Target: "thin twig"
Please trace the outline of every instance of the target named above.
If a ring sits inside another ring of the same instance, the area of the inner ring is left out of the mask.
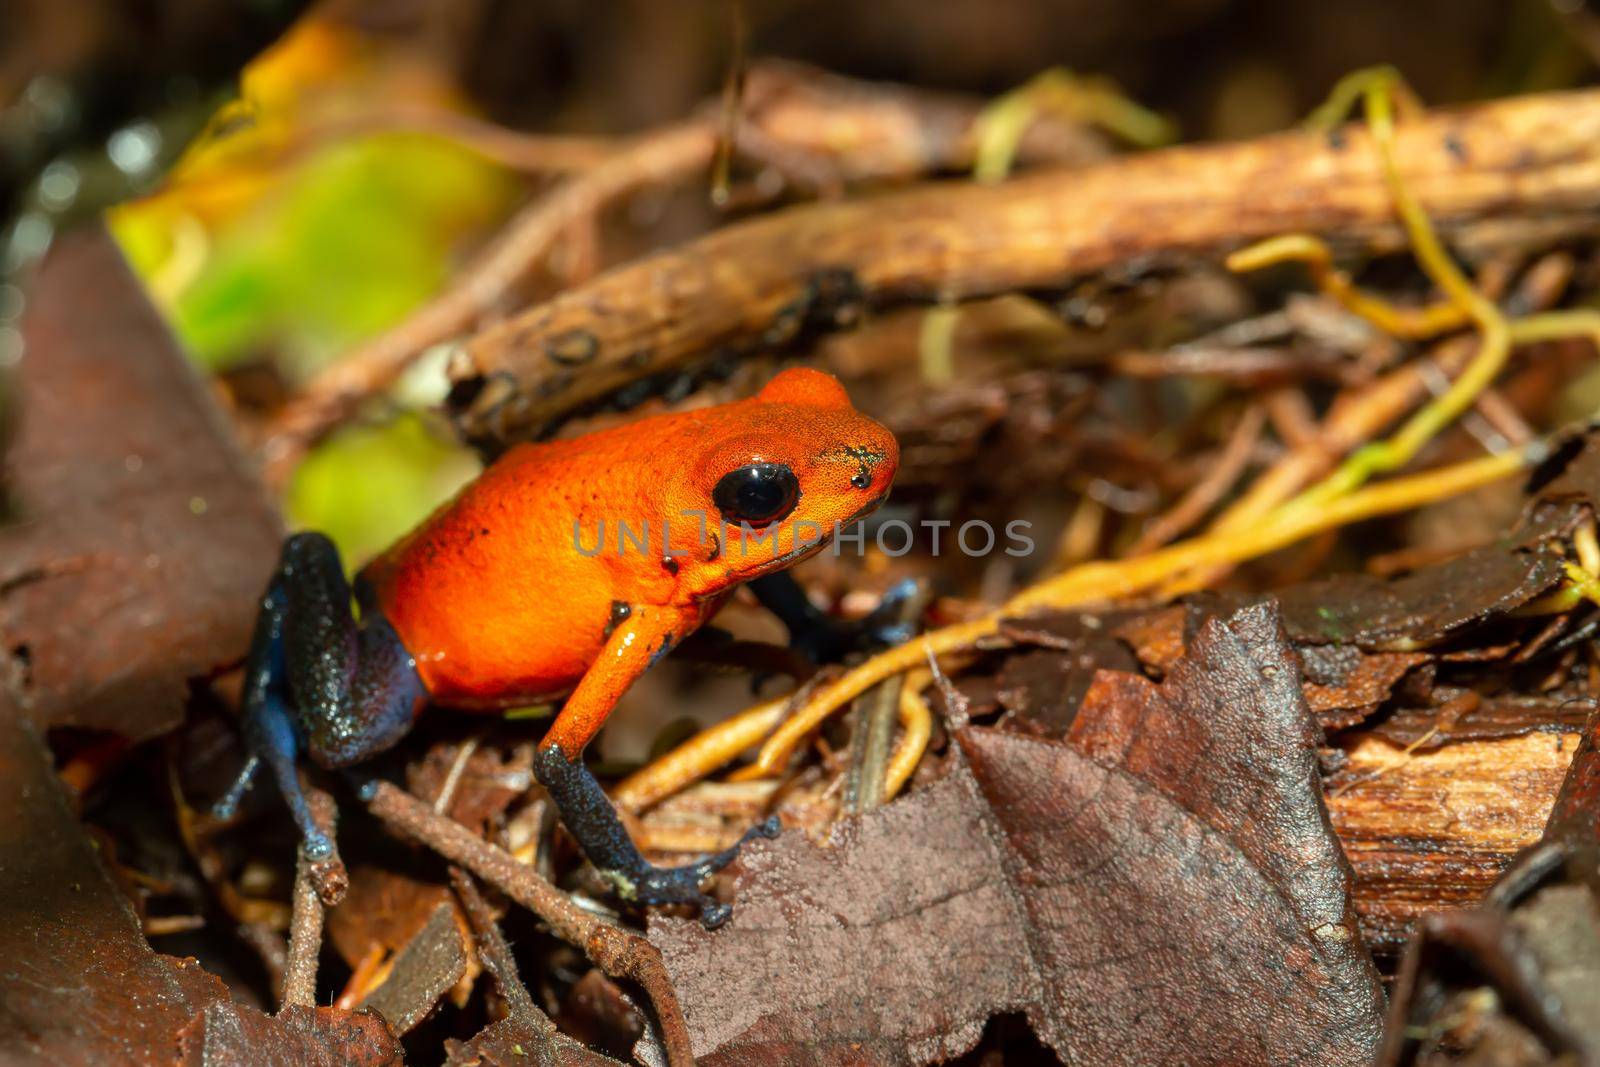
[[[487,903],[470,876],[460,868],[452,866],[449,872],[452,884],[474,934],[480,960],[493,978],[500,997],[505,1001],[513,1016],[522,1016],[533,1020],[553,1034],[556,1027],[546,1014],[535,1005],[530,994],[518,975],[514,957]]]
[[[883,802],[887,803],[895,797],[915,773],[927,748],[932,732],[932,711],[920,692],[933,678],[932,672],[916,668],[907,673],[902,680],[898,713],[903,737],[886,763],[883,790]]]
[[[437,795],[433,802],[433,810],[439,815],[448,815],[460,783],[471,757],[477,749],[479,742],[477,737],[468,739],[460,745]]]
[[[1125,350],[1112,354],[1107,362],[1110,371],[1119,376],[1149,379],[1180,377],[1212,378],[1245,384],[1303,379],[1308,377],[1341,380],[1349,378],[1353,368],[1334,353],[1303,346],[1280,345],[1272,346],[1228,346],[1194,343],[1159,351]]]
[[[306,856],[302,847],[298,856],[292,903],[292,912],[287,960],[285,968],[281,1007],[286,1008],[297,1006],[315,1007],[317,970],[323,935],[324,909],[319,864]],[[320,789],[306,789],[308,803],[317,826],[331,839],[334,835],[336,807],[331,797]]]
[[[1309,399],[1301,388],[1285,387],[1270,392],[1262,402],[1272,428],[1282,442],[1292,449],[1310,446],[1316,442],[1319,429],[1314,410]]]
[[[747,48],[748,31],[744,0],[731,0],[726,5],[730,21],[729,32],[731,51],[722,93],[718,140],[713,156],[710,189],[710,198],[714,205],[725,206],[731,198],[731,178],[733,157],[742,114],[748,70]]]
[[[458,823],[434,813],[429,806],[390,783],[378,783],[368,804],[372,814],[397,832],[419,842],[491,884],[544,920],[558,937],[583,950],[588,958],[608,976],[628,978],[642,986],[653,1004],[671,1067],[689,1067],[694,1061],[686,1022],[660,951],[644,937],[617,926],[578,906],[565,894],[503,850],[479,838]]]
[[[1509,445],[1519,446],[1532,439],[1535,434],[1521,414],[1499,389],[1488,388],[1475,401],[1476,412],[1494,432],[1500,435]]]

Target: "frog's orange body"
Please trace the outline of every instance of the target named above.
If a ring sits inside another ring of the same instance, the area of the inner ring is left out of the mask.
[[[577,439],[515,447],[399,544],[364,568],[357,588],[363,611],[358,623],[337,551],[325,536],[308,532],[287,538],[263,599],[246,664],[243,705],[252,755],[217,810],[231,812],[260,766],[269,766],[301,830],[304,855],[320,862],[333,854],[333,843],[313,817],[294,764],[301,750],[329,768],[356,764],[397,743],[428,703],[474,708],[500,708],[570,693],[535,756],[534,770],[584,851],[623,896],[644,903],[694,903],[709,927],[726,919],[729,907],[704,895],[699,883],[734,857],[737,846],[685,868],[657,868],[643,859],[580,756],[619,698],[655,660],[707,620],[737,584],[782,570],[818,549],[837,529],[874,509],[888,493],[899,455],[891,433],[853,408],[837,380],[799,368],[781,374],[751,400],[649,419]],[[815,611],[793,587],[775,603],[794,633]],[[770,819],[745,836],[772,836],[777,824]]]
[[[576,439],[516,446],[404,540],[363,570],[373,603],[394,626],[435,703],[493,709],[557,696],[578,687],[554,739],[571,755],[595,728],[644,666],[708,619],[738,583],[789,565],[807,552],[805,542],[874,508],[886,494],[898,461],[895,440],[885,428],[854,410],[836,380],[803,368],[783,373],[753,398],[710,408],[659,416]],[[717,514],[711,503],[712,488],[727,471],[757,462],[784,464],[797,476],[801,493],[794,510],[758,541]]]

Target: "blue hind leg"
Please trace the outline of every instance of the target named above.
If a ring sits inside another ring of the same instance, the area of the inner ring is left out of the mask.
[[[316,825],[298,779],[297,758],[303,750],[324,767],[347,767],[391,746],[406,733],[426,694],[411,659],[388,622],[376,615],[357,623],[350,608],[351,592],[334,546],[320,534],[299,534],[285,541],[278,568],[263,598],[247,661],[242,707],[243,732],[251,754],[237,780],[216,807],[218,815],[229,816],[263,765],[270,770],[300,831],[307,856],[315,861],[333,855],[333,842]]]
[[[287,602],[280,577],[275,577],[262,601],[247,661],[242,706],[243,733],[250,755],[237,778],[213,810],[219,818],[230,818],[264,764],[271,772],[299,829],[306,855],[313,860],[328,858],[333,852],[333,844],[315,823],[298,778],[297,762],[300,746],[295,725],[286,704],[287,691],[282,634]]]

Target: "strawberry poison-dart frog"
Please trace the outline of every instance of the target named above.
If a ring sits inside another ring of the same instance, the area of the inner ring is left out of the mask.
[[[426,522],[360,571],[353,595],[332,542],[316,532],[289,537],[263,599],[246,666],[242,722],[251,757],[218,809],[231,812],[263,762],[271,770],[313,858],[330,856],[333,845],[311,819],[294,766],[301,750],[327,768],[349,767],[397,743],[426,704],[491,711],[569,695],[537,751],[534,769],[586,856],[626,900],[697,905],[707,926],[718,925],[729,912],[702,892],[701,882],[734,858],[739,845],[691,866],[661,869],[644,861],[580,755],[621,696],[645,670],[710,617],[740,583],[750,582],[759,599],[782,618],[795,642],[816,655],[843,648],[838,633],[782,570],[818,551],[836,532],[875,509],[888,494],[898,460],[897,442],[886,428],[855,410],[839,382],[818,370],[792,369],[781,373],[753,398],[704,409],[661,415],[583,437],[514,446]],[[854,639],[891,640],[892,627],[871,633],[879,613]],[[777,833],[772,819],[741,838]]]

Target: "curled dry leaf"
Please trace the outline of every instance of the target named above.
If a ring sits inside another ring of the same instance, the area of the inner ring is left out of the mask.
[[[900,802],[839,826],[825,849],[793,835],[748,851],[734,919],[714,936],[683,920],[655,919],[652,928],[687,1007],[697,1051],[707,1063],[925,1063],[969,1049],[993,1014],[1024,1011],[1041,1039],[1070,1062],[1351,1063],[1366,1059],[1377,1046],[1381,1009],[1378,979],[1355,928],[1347,869],[1322,807],[1315,750],[1316,731],[1301,695],[1299,670],[1273,607],[1259,604],[1207,622],[1162,686],[1131,674],[1101,673],[1062,742],[969,727],[956,734],[964,757],[944,779]]]
[[[1516,609],[1557,584],[1563,579],[1562,558],[1554,552],[1508,550],[1508,546],[1496,543],[1390,581],[1366,575],[1343,575],[1330,580],[1301,584],[1280,594],[1286,628],[1292,639],[1303,644],[1333,643],[1371,649],[1437,641],[1470,624]]]
[[[998,699],[1010,714],[1003,725],[1018,732],[1059,738],[1070,727],[1099,670],[1136,672],[1140,665],[1127,644],[1110,634],[1098,615],[1058,613],[1038,621],[1014,619],[1002,622],[1002,633],[1019,643],[1043,647],[1008,658],[998,674]]]
[[[1431,657],[1422,652],[1365,652],[1351,645],[1307,645],[1298,649],[1305,678],[1304,690],[1309,708],[1325,728],[1332,729],[1357,723],[1367,718],[1386,700],[1399,682],[1414,668],[1429,661]]]

